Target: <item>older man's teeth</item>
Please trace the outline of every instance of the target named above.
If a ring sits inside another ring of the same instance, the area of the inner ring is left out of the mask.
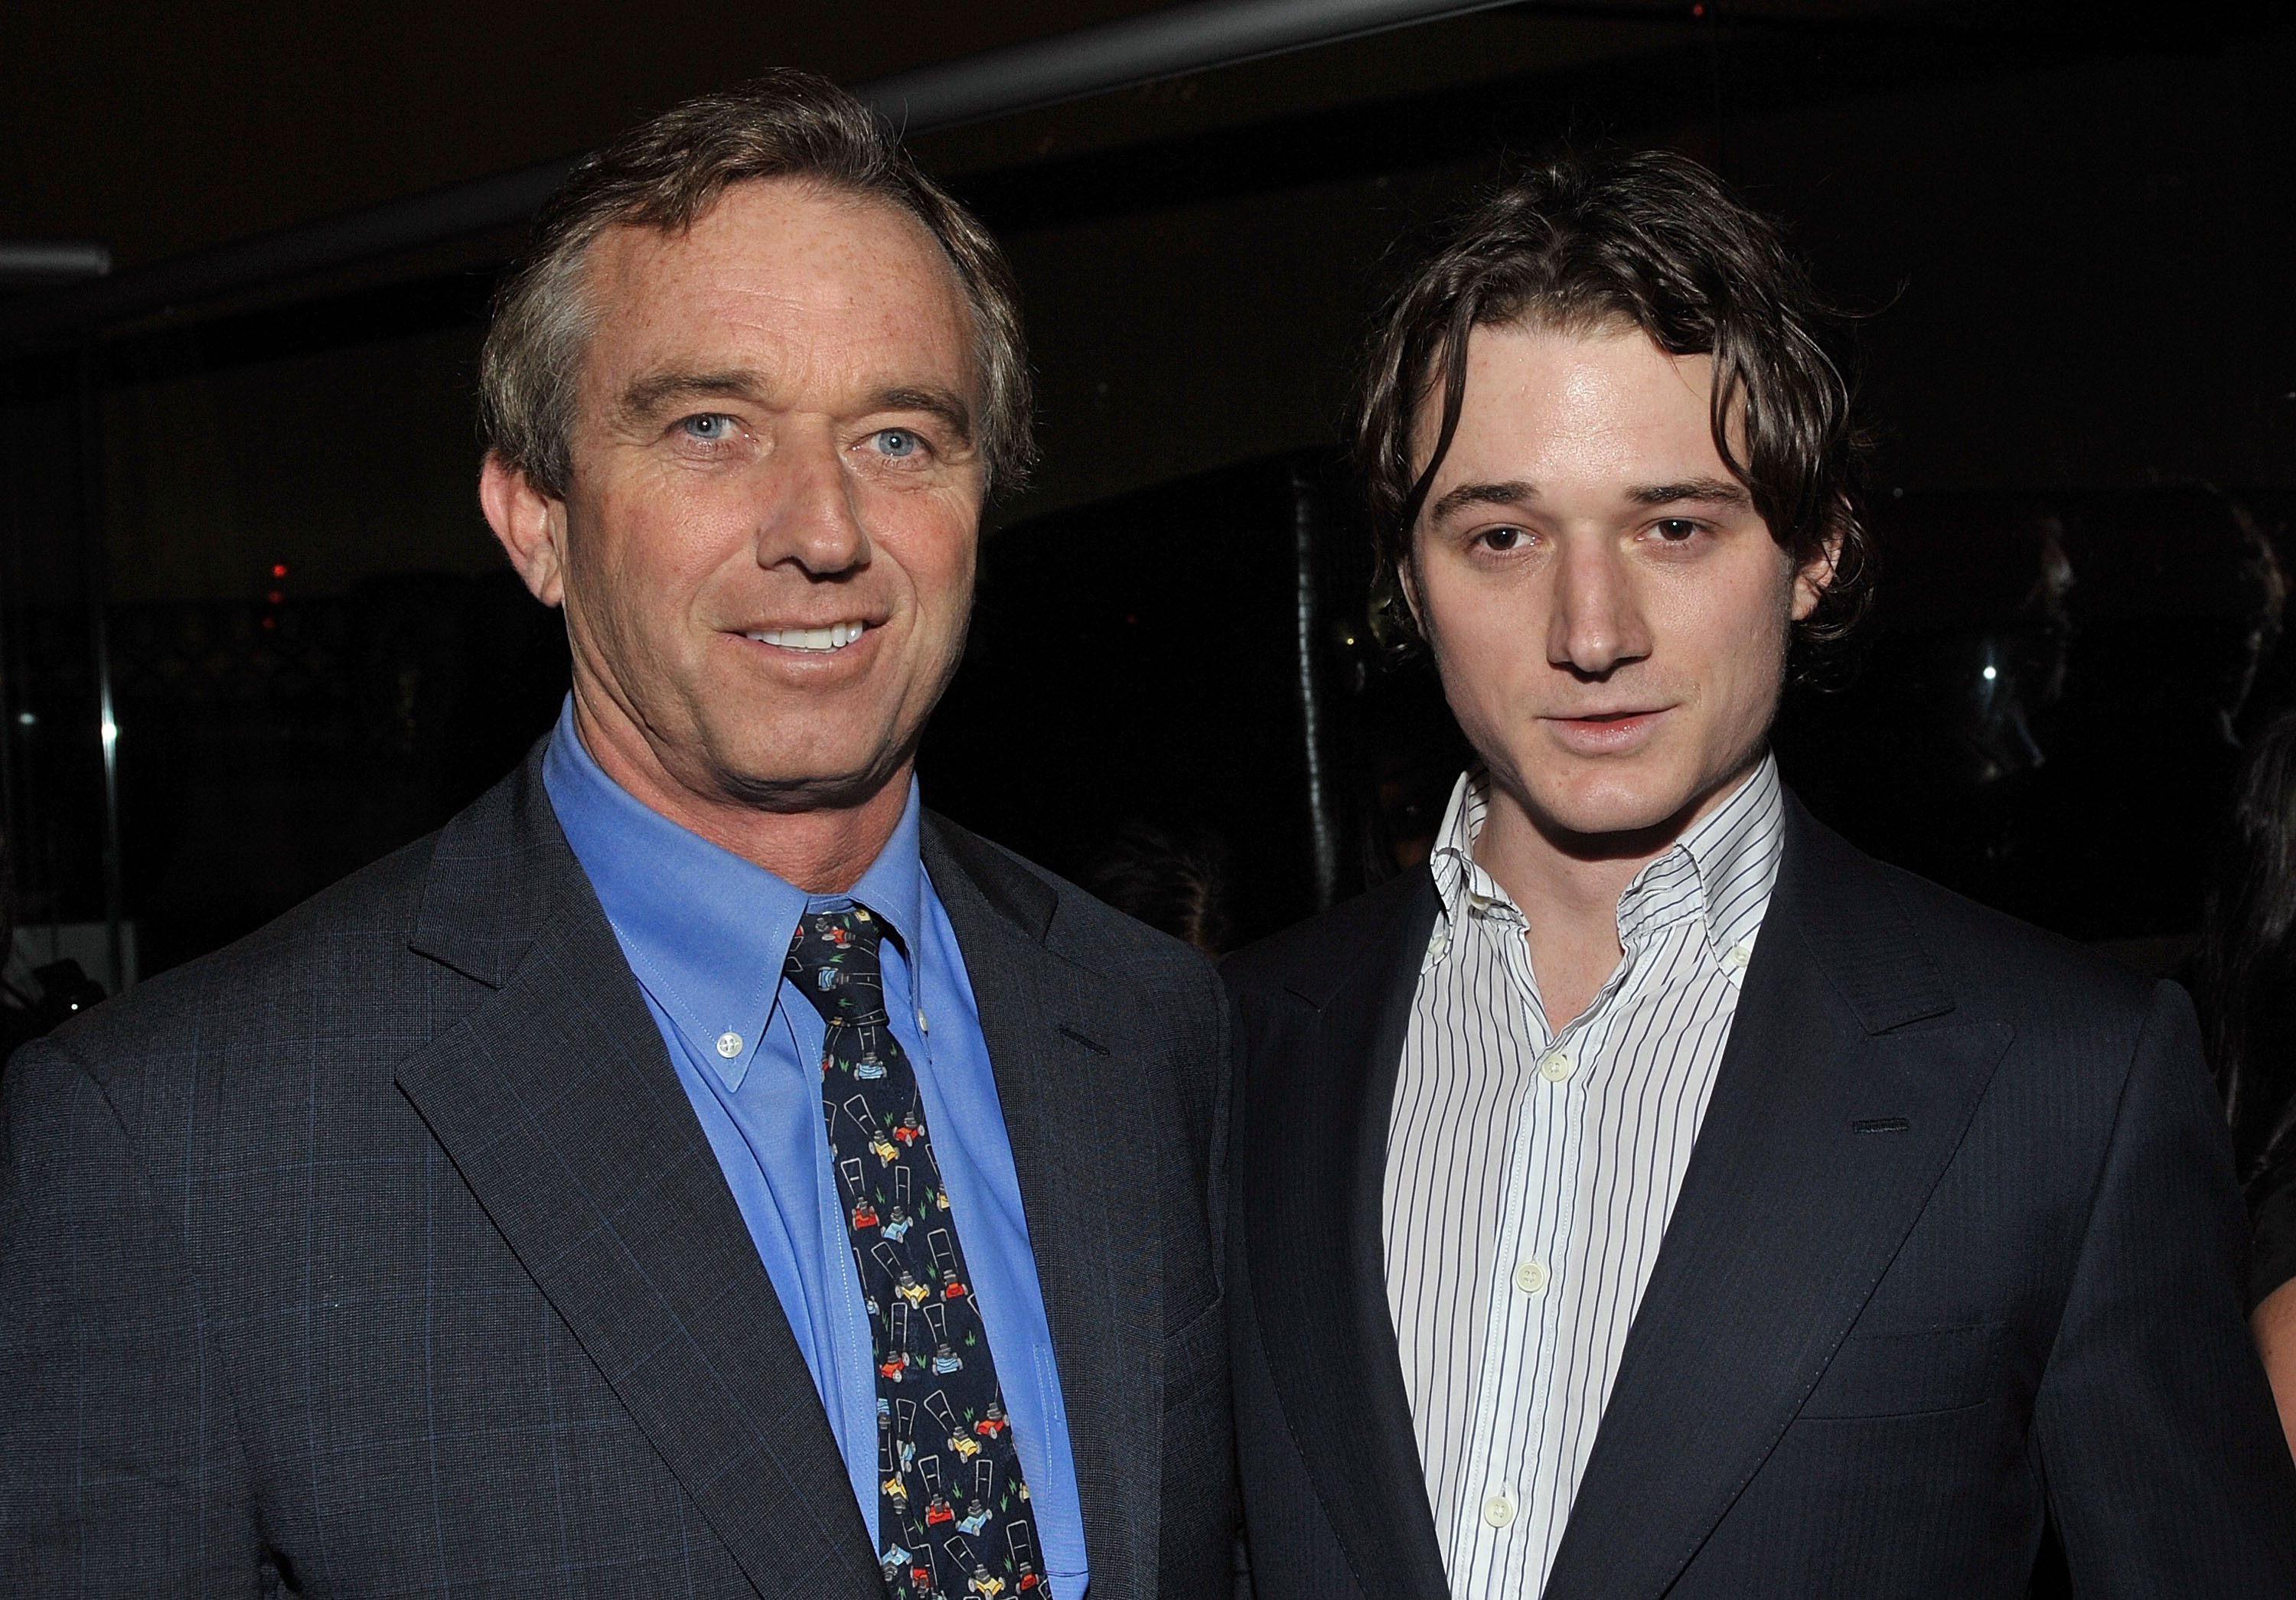
[[[790,649],[825,652],[841,648],[861,637],[865,629],[864,622],[838,622],[826,628],[774,629],[748,633],[745,636],[752,640]]]

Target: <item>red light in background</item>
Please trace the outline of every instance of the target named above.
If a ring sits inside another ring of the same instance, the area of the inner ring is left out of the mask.
[[[284,579],[289,574],[289,569],[287,564],[283,562],[274,563],[271,569],[271,576],[277,579]]]
[[[276,618],[270,616],[265,616],[261,620],[261,626],[266,630],[275,630],[277,625]]]
[[[271,590],[266,596],[267,603],[274,605],[283,603],[283,593],[277,590]]]

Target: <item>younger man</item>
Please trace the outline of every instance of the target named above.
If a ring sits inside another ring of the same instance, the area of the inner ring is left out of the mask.
[[[1260,1596],[2020,1596],[2053,1533],[2084,1596],[2296,1595],[2296,1477],[2242,1318],[2243,1217],[2187,1002],[1859,854],[1800,808],[1766,749],[1792,638],[1844,627],[1865,587],[1846,389],[1813,336],[1813,297],[1773,229],[1690,161],[1652,154],[1544,169],[1488,203],[1402,292],[1378,345],[1360,431],[1387,561],[1481,765],[1461,778],[1429,866],[1232,960],[1245,1046],[1231,1284],[1246,1519]]]

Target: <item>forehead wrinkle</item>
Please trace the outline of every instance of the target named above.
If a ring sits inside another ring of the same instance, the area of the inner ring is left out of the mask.
[[[980,384],[974,311],[956,269],[928,227],[897,207],[811,185],[767,180],[731,189],[685,229],[664,231],[627,225],[608,228],[585,254],[583,289],[595,322],[585,359],[603,420],[627,429],[682,396],[724,395],[771,406],[844,392],[832,409],[875,407],[924,410],[973,443]],[[825,207],[850,222],[822,237],[773,239],[780,222],[760,202],[795,201],[794,225]],[[637,379],[619,386],[599,361],[603,351],[643,358],[651,345],[655,359]]]
[[[816,393],[824,383],[854,397],[853,409],[922,409],[970,434],[972,406],[958,393],[980,381],[959,300],[940,308],[949,320],[940,328],[919,328],[918,320],[832,272],[816,275],[800,271],[712,284],[709,297],[717,328],[755,350],[775,380],[756,379],[759,395]],[[939,344],[942,332],[949,337],[946,349]]]

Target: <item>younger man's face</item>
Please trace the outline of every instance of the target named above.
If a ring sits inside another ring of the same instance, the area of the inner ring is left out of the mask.
[[[1415,529],[1409,595],[1432,648],[1449,702],[1498,788],[1547,837],[1600,850],[1603,837],[1684,827],[1758,759],[1781,691],[1790,624],[1816,606],[1826,572],[1824,562],[1799,573],[1718,453],[1710,429],[1711,360],[1668,356],[1637,329],[1570,333],[1501,326],[1472,334],[1461,422]],[[1414,426],[1423,464],[1441,422],[1439,384]]]

